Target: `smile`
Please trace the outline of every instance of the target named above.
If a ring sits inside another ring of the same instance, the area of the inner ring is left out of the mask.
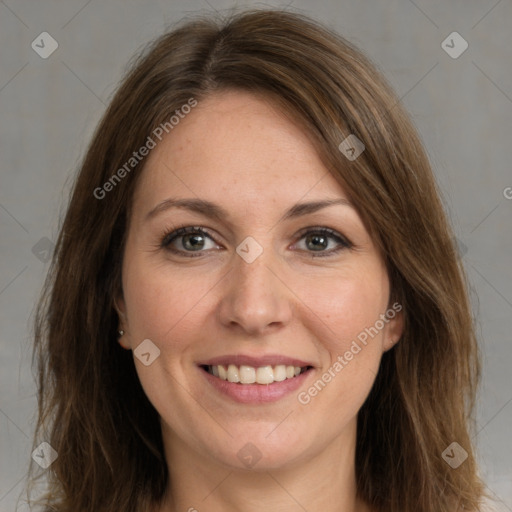
[[[270,365],[255,367],[247,365],[240,365],[230,364],[228,365],[205,365],[201,367],[210,374],[222,380],[243,385],[252,384],[257,384],[266,385],[295,378],[312,367],[308,366],[303,367],[288,365],[281,365],[270,366]]]

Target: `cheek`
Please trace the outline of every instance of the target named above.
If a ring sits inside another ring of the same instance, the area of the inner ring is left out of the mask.
[[[319,345],[319,350],[324,354],[322,369],[308,388],[304,389],[299,401],[307,408],[311,406],[318,413],[318,417],[331,416],[333,410],[337,410],[337,419],[332,426],[333,432],[357,413],[370,391],[378,371],[382,354],[382,343],[384,331],[374,327],[387,308],[389,287],[387,276],[379,272],[367,272],[365,279],[361,278],[362,273],[346,275],[330,283],[328,287],[315,288],[315,294],[310,296],[309,301],[313,313],[310,317]]]
[[[346,294],[339,302],[332,314],[332,320],[330,324],[333,336],[330,337],[330,351],[334,360],[335,355],[344,354],[352,349],[352,353],[357,355],[357,360],[363,360],[367,357],[376,355],[380,356],[381,350],[382,331],[374,328],[381,314],[385,312],[386,302],[379,295],[379,289],[373,294],[365,294],[358,288]],[[347,353],[347,359],[352,360],[352,356]],[[357,346],[361,346],[361,351],[358,350]],[[368,340],[372,340],[371,345]]]
[[[318,339],[333,357],[344,352],[349,349],[352,341],[357,339],[360,334],[364,340],[364,334],[369,327],[374,326],[380,315],[386,311],[388,301],[389,287],[387,276],[379,267],[368,267],[364,272],[360,269],[341,273],[328,279],[303,280],[298,296],[303,300],[305,313],[308,308],[311,312],[308,316],[311,330],[319,334]]]
[[[165,267],[148,265],[147,261],[139,262],[135,259],[125,265],[123,287],[130,326],[130,332],[137,336],[153,338],[172,342],[173,333],[183,333],[183,329],[196,323],[189,320],[196,316],[201,310],[201,300],[214,285],[198,271],[201,278],[192,276],[182,272],[170,272]]]
[[[303,297],[307,297],[306,303],[311,307],[308,329],[314,333],[323,367],[311,384],[303,390],[299,402],[304,405],[314,402],[312,406],[318,413],[318,417],[330,416],[333,410],[338,411],[338,420],[331,425],[334,430],[354,416],[362,405],[372,386],[378,371],[382,355],[384,330],[374,327],[386,310],[388,303],[389,283],[386,274],[378,267],[369,266],[364,273],[360,269],[338,275],[337,279],[311,286],[304,282]]]

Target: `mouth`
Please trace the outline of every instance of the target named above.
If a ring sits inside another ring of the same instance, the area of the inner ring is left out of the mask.
[[[214,396],[221,396],[235,402],[250,405],[258,405],[278,401],[282,399],[292,399],[294,392],[313,378],[316,368],[311,361],[300,359],[279,354],[227,354],[196,362],[198,370],[204,377],[209,389],[214,391]]]
[[[237,365],[233,364],[205,365],[199,365],[203,370],[209,374],[221,380],[240,385],[248,385],[252,384],[267,385],[294,379],[305,373],[314,367],[308,365],[304,366],[297,366],[280,364],[276,365],[253,366],[245,365]]]

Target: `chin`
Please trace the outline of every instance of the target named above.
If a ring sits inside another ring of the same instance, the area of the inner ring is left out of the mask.
[[[298,435],[295,440],[288,435],[275,436],[271,441],[273,434],[269,434],[269,429],[263,432],[249,436],[247,434],[233,437],[228,445],[224,443],[222,449],[209,451],[218,461],[232,469],[259,472],[286,468],[296,464],[298,460],[306,456],[304,442]],[[308,437],[302,436],[303,439]]]

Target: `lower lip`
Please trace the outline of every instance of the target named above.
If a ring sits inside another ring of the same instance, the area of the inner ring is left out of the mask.
[[[237,402],[255,404],[262,403],[275,402],[297,390],[311,374],[312,370],[311,368],[297,376],[280,382],[274,382],[270,384],[247,384],[233,383],[221,379],[209,373],[202,368],[198,368],[210,384],[219,392]]]

